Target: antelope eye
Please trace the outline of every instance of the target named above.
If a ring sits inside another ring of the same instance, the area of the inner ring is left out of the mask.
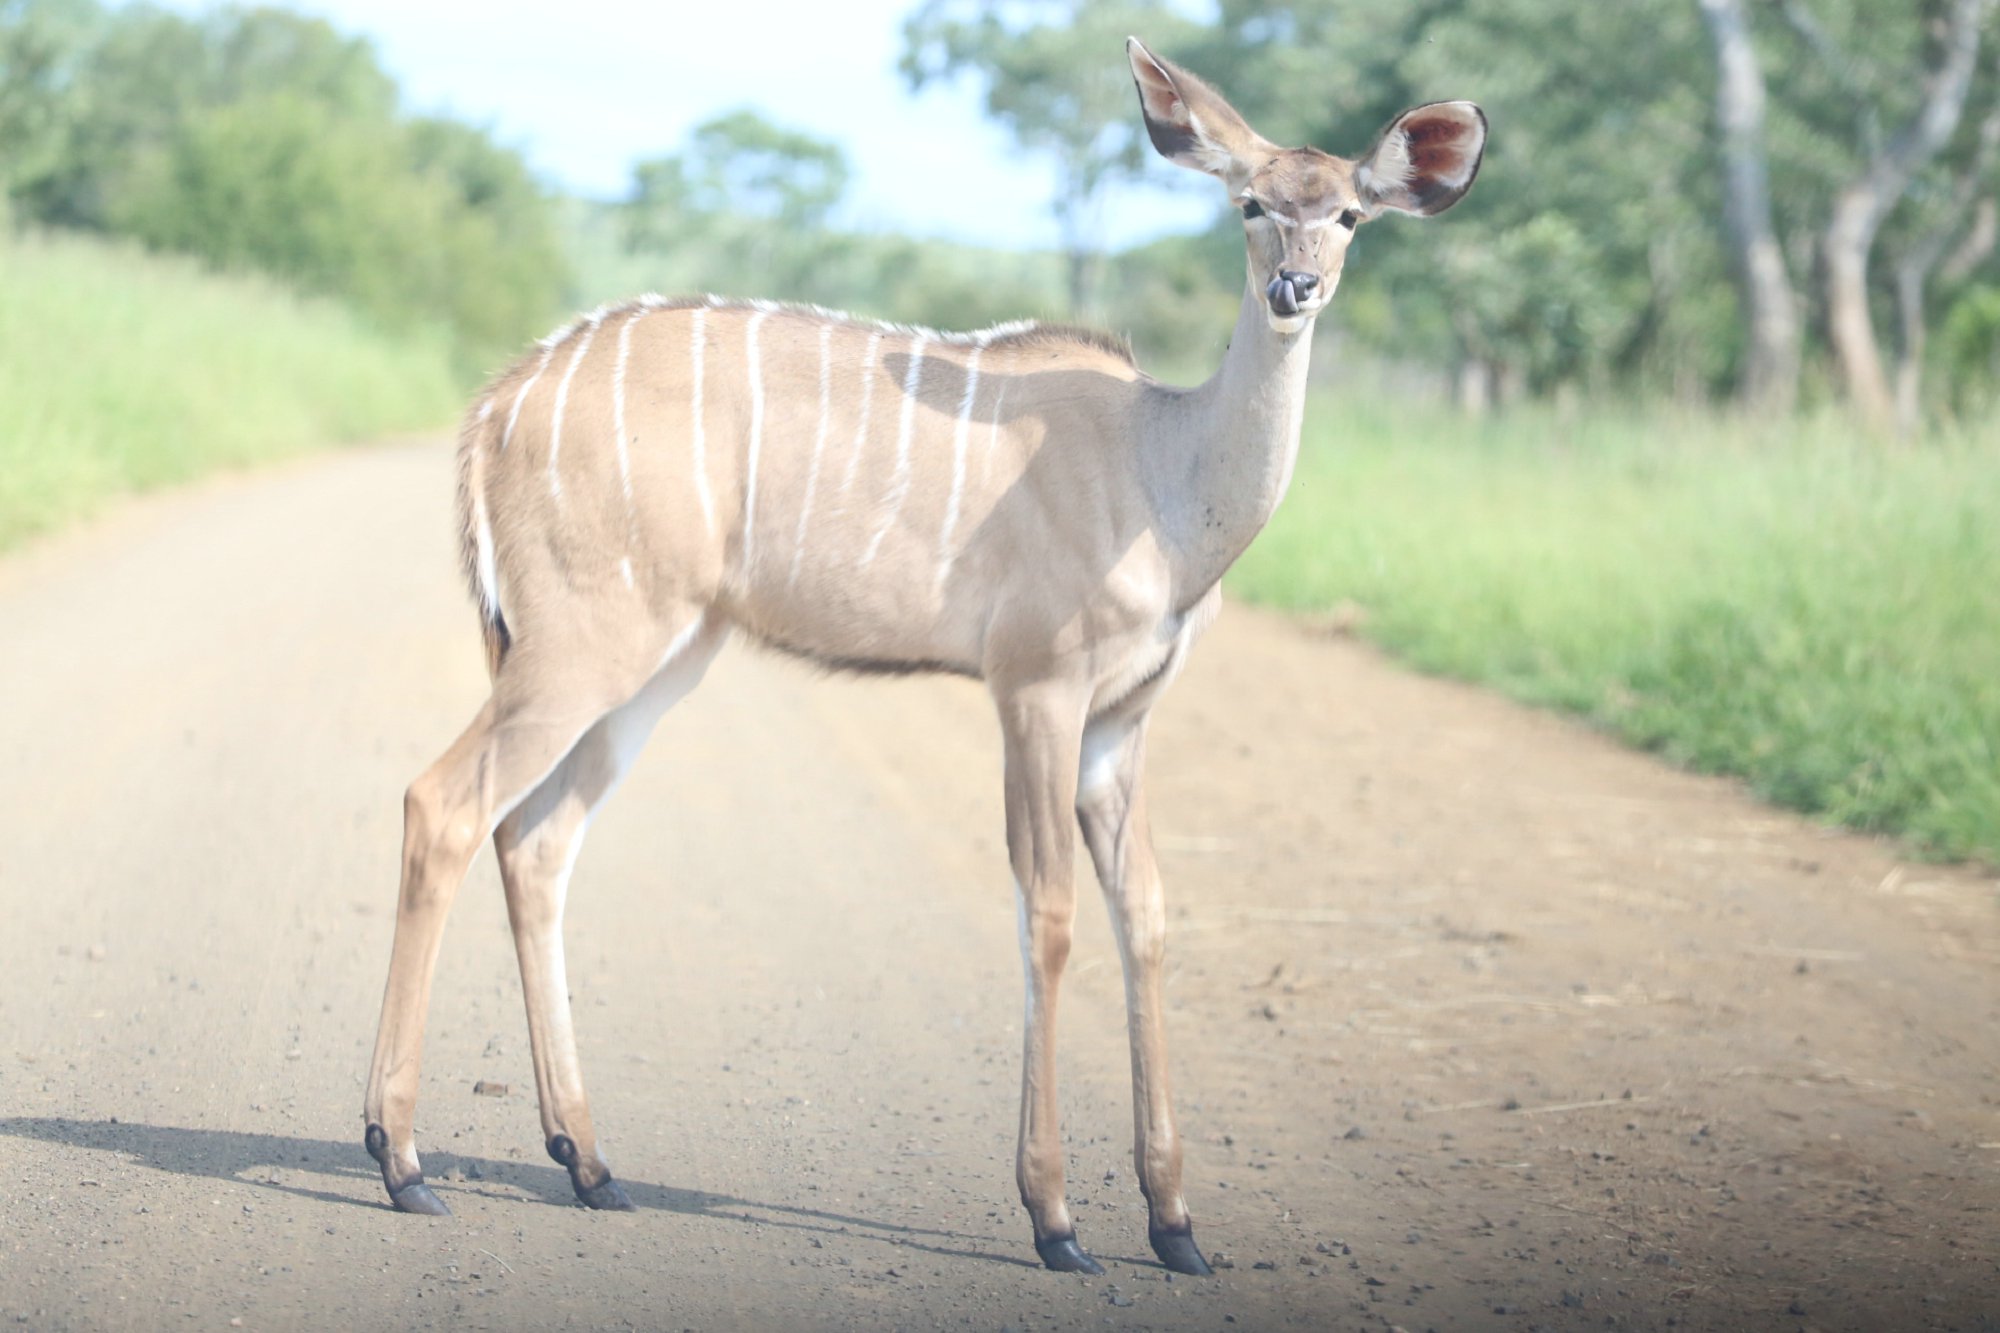
[[[1351,231],[1355,229],[1360,217],[1357,209],[1349,208],[1342,213],[1337,220],[1339,225]]]
[[[1265,210],[1255,199],[1248,199],[1241,203],[1242,216],[1246,219],[1255,219],[1265,215]]]

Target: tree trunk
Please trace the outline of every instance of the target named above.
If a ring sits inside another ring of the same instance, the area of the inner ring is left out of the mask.
[[[1828,332],[1851,404],[1870,429],[1885,430],[1891,425],[1891,398],[1869,307],[1868,270],[1874,239],[1886,210],[1881,193],[1864,182],[1844,188],[1836,199],[1824,246],[1825,296]]]
[[[1927,81],[1924,99],[1913,118],[1879,151],[1871,152],[1864,173],[1838,192],[1824,237],[1825,287],[1829,333],[1850,397],[1859,415],[1873,430],[1886,431],[1894,424],[1893,402],[1868,306],[1868,274],[1871,251],[1884,219],[1902,198],[1913,176],[1950,140],[1962,115],[1979,49],[1982,25],[1994,0],[1953,0],[1945,34],[1943,59]]]
[[[2000,151],[2000,108],[1998,104],[1983,118],[1974,155],[1953,182],[1952,194],[1936,226],[1918,238],[1898,260],[1895,270],[1895,293],[1900,337],[1895,389],[1895,424],[1899,437],[1913,440],[1920,424],[1923,363],[1927,334],[1925,296],[1934,269],[1947,284],[1963,281],[1992,251],[1996,242],[1994,200],[1980,197]],[[1946,261],[1946,250],[1962,231],[1958,244]]]
[[[1698,0],[1716,53],[1718,72],[1716,98],[1723,172],[1723,209],[1726,235],[1748,337],[1748,346],[1740,392],[1745,404],[1760,412],[1789,413],[1796,403],[1800,363],[1800,324],[1796,298],[1773,227],[1764,142],[1765,84],[1748,31],[1741,0]]]
[[[1907,442],[1915,439],[1921,420],[1921,384],[1927,332],[1924,316],[1924,288],[1928,274],[1927,267],[1914,259],[1907,259],[1896,266],[1895,285],[1900,337],[1899,356],[1895,381],[1894,418],[1897,437]]]
[[[1460,411],[1469,418],[1484,418],[1493,406],[1495,377],[1492,363],[1476,355],[1466,354],[1460,362],[1457,377],[1457,400]]]

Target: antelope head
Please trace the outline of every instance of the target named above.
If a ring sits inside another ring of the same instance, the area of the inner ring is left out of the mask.
[[[1361,158],[1350,160],[1309,147],[1283,149],[1258,135],[1218,92],[1130,37],[1126,48],[1151,143],[1168,161],[1218,177],[1243,215],[1251,286],[1262,291],[1271,327],[1286,334],[1304,330],[1334,294],[1355,229],[1390,209],[1426,218],[1450,208],[1468,191],[1480,166],[1486,134],[1485,114],[1471,102],[1451,101],[1422,105],[1396,116]]]

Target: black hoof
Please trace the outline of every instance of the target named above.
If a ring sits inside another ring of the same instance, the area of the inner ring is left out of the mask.
[[[419,1179],[399,1187],[390,1187],[389,1192],[394,1207],[399,1211],[415,1214],[434,1216],[450,1216],[450,1210],[434,1193],[423,1180]]]
[[[572,1184],[578,1198],[588,1207],[595,1210],[634,1211],[635,1206],[619,1182],[608,1176],[601,1182],[595,1185],[583,1185],[572,1171]]]
[[[551,1158],[565,1167],[570,1176],[573,1189],[580,1201],[593,1210],[634,1211],[634,1206],[622,1186],[607,1172],[603,1180],[595,1184],[586,1184],[581,1173],[582,1159],[574,1142],[567,1135],[559,1134],[551,1137],[546,1146]]]
[[[390,1178],[390,1157],[386,1132],[380,1125],[370,1124],[365,1131],[364,1146],[382,1168],[384,1182],[394,1207],[399,1211],[420,1215],[449,1216],[451,1211],[430,1189],[421,1177],[399,1184]]]
[[[1149,1239],[1156,1256],[1171,1271],[1187,1275],[1210,1276],[1214,1272],[1199,1251],[1192,1238],[1191,1224],[1178,1229],[1149,1229]]]
[[[1052,1271],[1101,1275],[1104,1271],[1101,1265],[1082,1250],[1073,1232],[1067,1235],[1036,1240],[1036,1248],[1045,1266]]]

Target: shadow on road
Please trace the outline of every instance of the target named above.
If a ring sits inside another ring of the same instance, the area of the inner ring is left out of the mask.
[[[277,1135],[54,1117],[0,1117],[0,1135],[124,1154],[138,1165],[181,1175],[229,1181],[340,1206],[387,1210],[388,1203],[356,1196],[380,1191],[379,1173],[361,1145]],[[992,1239],[645,1182],[619,1177],[637,1208],[826,1234],[845,1233],[937,1255],[1033,1268],[1040,1265],[1021,1257],[913,1239],[920,1236],[976,1243]],[[447,1202],[454,1193],[517,1201],[521,1193],[546,1206],[578,1207],[566,1172],[553,1167],[431,1150],[423,1155],[427,1179]],[[343,1193],[277,1179],[278,1172],[327,1176],[351,1186]]]

